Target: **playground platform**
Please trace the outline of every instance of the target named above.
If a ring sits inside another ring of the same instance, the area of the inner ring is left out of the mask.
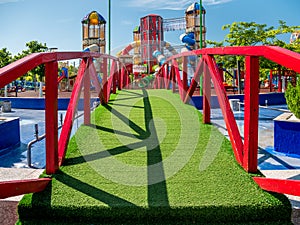
[[[69,143],[66,159],[59,172],[52,176],[52,182],[44,192],[26,195],[21,201],[18,209],[21,222],[25,224],[37,224],[42,221],[49,224],[184,224],[291,224],[291,206],[287,198],[283,195],[266,192],[259,188],[253,180],[251,176],[260,176],[246,173],[235,161],[230,143],[214,126],[201,123],[202,115],[192,106],[183,104],[177,95],[172,94],[166,90],[124,90],[112,98],[108,105],[98,107],[92,114],[91,125],[80,127]]]

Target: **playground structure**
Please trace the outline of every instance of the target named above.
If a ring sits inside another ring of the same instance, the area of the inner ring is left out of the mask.
[[[185,10],[185,17],[177,18],[163,19],[161,16],[152,14],[141,18],[140,21],[140,25],[135,27],[133,31],[133,42],[117,54],[121,61],[126,64],[128,74],[149,74],[154,73],[157,68],[163,64],[165,60],[169,55],[167,55],[168,52],[175,56],[179,52],[191,51],[200,48],[200,27],[202,27],[202,47],[206,47],[205,40],[206,33],[205,20],[205,16],[206,12],[203,6],[201,11],[202,15],[201,22],[202,20],[202,26],[200,26],[200,7],[198,3],[193,3]],[[164,32],[176,31],[174,30],[184,30],[185,32],[179,37],[183,45],[182,45],[177,49],[174,47],[164,39]],[[194,64],[196,58],[190,55],[189,62]],[[133,55],[129,55],[131,50],[133,50]],[[179,63],[183,63],[180,60]]]
[[[104,53],[105,53],[106,42],[105,37],[106,20],[97,12],[96,11],[92,11],[92,12],[88,14],[83,18],[81,22],[82,24],[82,48],[85,49],[92,45],[96,45],[97,48],[98,46],[97,52]]]
[[[296,84],[297,75],[296,74],[294,71],[285,69],[278,69],[276,70],[270,70],[269,79],[266,81],[268,82],[267,87],[269,87],[270,92],[273,92],[277,87],[277,92],[285,92],[288,82],[295,86]]]
[[[300,31],[296,31],[292,33],[290,39],[290,43],[292,43],[298,40],[299,38],[300,40]]]

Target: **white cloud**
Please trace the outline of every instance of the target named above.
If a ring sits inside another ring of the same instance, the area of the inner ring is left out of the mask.
[[[143,8],[149,10],[153,9],[160,10],[158,9],[165,10],[184,10],[191,4],[195,2],[199,2],[200,1],[186,0],[169,1],[163,0],[142,0],[144,1],[138,0],[127,0],[122,2],[129,7],[139,8]],[[201,2],[205,5],[215,5],[222,4],[233,1],[231,0],[204,0]]]
[[[204,0],[204,2],[203,3],[207,5],[216,5],[223,4],[233,1],[231,0]]]
[[[4,4],[9,3],[20,2],[24,0],[0,0],[0,4]]]
[[[132,25],[135,24],[131,21],[126,20],[122,20],[121,23],[121,24],[126,25]]]

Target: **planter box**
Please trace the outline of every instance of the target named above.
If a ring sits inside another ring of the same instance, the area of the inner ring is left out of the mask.
[[[277,152],[283,153],[287,155],[293,156],[300,157],[300,120],[295,117],[292,113],[284,113],[274,119],[274,150]]]
[[[16,146],[20,145],[20,129],[19,118],[15,117],[0,117],[0,156],[4,155],[10,152],[11,149]]]

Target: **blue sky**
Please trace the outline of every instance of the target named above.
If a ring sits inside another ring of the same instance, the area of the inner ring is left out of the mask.
[[[48,47],[56,47],[62,51],[80,51],[82,34],[81,31],[81,20],[85,15],[94,10],[98,11],[104,18],[108,19],[108,0],[27,0],[0,0],[0,49],[5,47],[14,55],[26,48],[25,44],[30,41],[35,40],[47,44]],[[239,21],[255,22],[272,26],[278,26],[278,20],[283,20],[289,25],[300,25],[300,0],[203,0],[203,4],[207,12],[206,17],[207,35],[207,39],[219,41],[223,39],[227,32],[220,30],[223,25]],[[170,18],[183,17],[186,7],[196,1],[190,0],[111,0],[112,8],[112,49],[119,49],[132,41],[132,31],[135,26],[139,24],[139,19],[144,16],[150,14],[158,14],[166,19]],[[178,32],[165,32],[165,40],[176,44],[180,44],[179,36],[183,31]],[[284,40],[288,41],[287,35]]]

